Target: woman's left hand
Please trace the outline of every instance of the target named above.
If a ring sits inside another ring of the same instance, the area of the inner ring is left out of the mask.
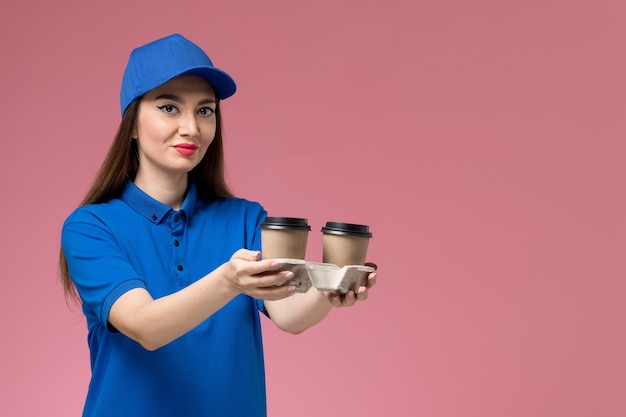
[[[345,294],[325,293],[328,300],[333,307],[349,307],[354,305],[358,301],[365,301],[368,297],[368,292],[376,283],[376,278],[377,274],[376,271],[370,273],[365,286],[360,286],[356,293],[352,289]],[[368,266],[372,266],[376,268],[374,264],[365,264]]]

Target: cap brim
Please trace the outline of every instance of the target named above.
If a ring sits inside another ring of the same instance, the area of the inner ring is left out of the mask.
[[[213,87],[219,99],[222,100],[232,96],[236,91],[236,85],[234,81],[226,72],[214,67],[201,67],[189,69],[171,78],[172,79],[178,76],[185,75],[193,75],[201,77],[208,81]]]

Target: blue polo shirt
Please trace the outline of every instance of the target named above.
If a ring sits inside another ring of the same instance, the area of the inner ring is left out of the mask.
[[[63,226],[62,243],[71,276],[81,298],[83,311],[87,319],[92,376],[83,415],[88,417],[111,416],[155,417],[164,416],[266,416],[265,376],[259,310],[266,314],[262,302],[245,295],[239,295],[192,331],[155,351],[148,351],[110,326],[107,321],[111,305],[125,292],[134,288],[144,288],[156,299],[180,290],[227,262],[235,251],[241,248],[260,250],[260,224],[267,214],[259,204],[236,198],[207,202],[198,198],[195,187],[192,183],[179,212],[153,199],[129,181],[121,196],[106,203],[80,207],[70,215]]]

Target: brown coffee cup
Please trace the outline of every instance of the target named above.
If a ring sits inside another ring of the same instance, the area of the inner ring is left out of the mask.
[[[306,218],[279,217],[267,217],[261,225],[262,249],[262,255],[264,259],[274,259],[278,258],[297,259],[303,260],[305,258],[308,236],[310,229]]]
[[[323,262],[334,264],[340,267],[348,265],[364,265],[370,238],[372,234],[369,230],[369,226],[348,223],[334,222],[327,222],[325,227],[322,228],[323,236]]]

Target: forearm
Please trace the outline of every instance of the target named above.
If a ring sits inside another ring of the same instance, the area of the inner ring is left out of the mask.
[[[323,320],[328,314],[332,306],[328,301],[326,295],[313,288],[306,293],[298,293],[288,298],[274,301],[265,301],[265,305],[272,320],[281,330],[295,334],[301,333],[311,327]]]
[[[237,295],[237,292],[225,284],[222,268],[219,268],[187,287],[175,293],[155,300],[144,290],[131,290],[118,299],[111,309],[109,320],[117,329],[129,337],[135,340],[148,350],[154,350],[171,342],[194,328],[220,309]]]

